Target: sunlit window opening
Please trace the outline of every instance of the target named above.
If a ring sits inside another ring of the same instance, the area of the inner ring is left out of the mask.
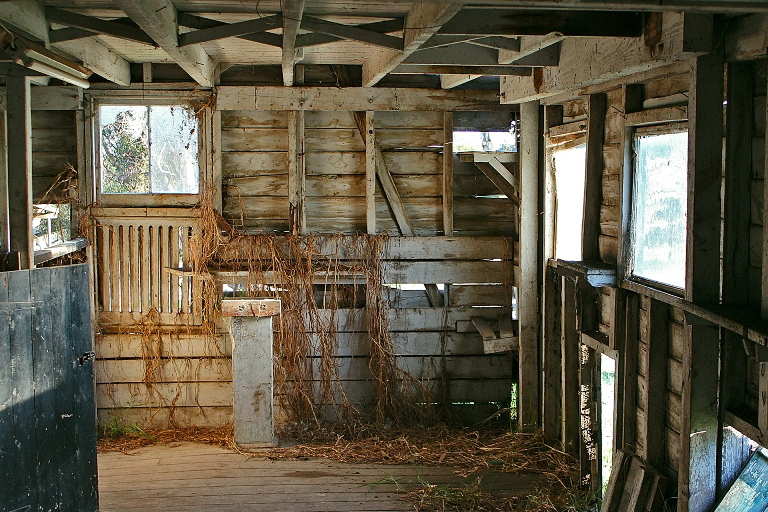
[[[492,132],[488,131],[484,132],[474,131],[454,131],[453,136],[453,150],[455,153],[462,152],[517,152],[517,140],[513,129],[507,132],[497,131]]]
[[[582,238],[583,212],[585,185],[586,145],[580,145],[575,147],[555,150],[552,155],[554,172],[556,194],[555,245],[555,258],[564,260],[577,261],[582,260]]]
[[[99,110],[100,132],[101,192],[107,194],[166,193],[197,194],[199,187],[198,146],[197,120],[193,109],[181,106],[138,106],[102,105]]]
[[[635,136],[635,164],[631,224],[631,269],[632,275],[681,289],[685,288],[687,193],[687,132],[677,132],[664,134],[640,135]]]
[[[600,406],[601,450],[602,455],[601,468],[602,492],[604,493],[609,480],[613,461],[614,422],[615,404],[615,394],[616,360],[602,353],[600,356],[600,389],[601,401]]]
[[[36,204],[34,208],[33,225],[34,247],[37,250],[63,243],[71,239],[71,208],[69,204]]]

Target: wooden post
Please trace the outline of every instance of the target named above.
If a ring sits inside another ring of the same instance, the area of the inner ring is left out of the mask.
[[[453,236],[453,112],[444,112],[444,128],[443,161],[442,201],[444,236]]]
[[[7,150],[8,172],[8,199],[10,250],[19,252],[21,269],[34,269],[34,251],[32,227],[33,210],[32,165],[30,78],[9,76],[6,80],[7,102]]]
[[[710,54],[693,59],[688,111],[689,118],[687,236],[686,300],[695,303],[718,303],[719,297],[720,245],[723,114],[724,64],[722,54]],[[679,508],[693,512],[708,510],[714,505],[717,484],[716,480],[718,413],[719,328],[715,326],[698,325],[687,327],[686,344],[683,355],[683,414],[681,432],[681,459],[679,477]]]
[[[664,472],[666,426],[667,394],[668,337],[669,325],[669,305],[654,299],[650,299],[648,316],[649,322],[648,350],[643,356],[647,358],[648,375],[646,380],[648,403],[643,405],[645,409],[645,423],[638,435],[643,440],[644,453],[639,454],[653,467],[660,472]]]
[[[539,164],[540,124],[540,109],[538,101],[521,104],[521,200],[520,261],[521,273],[520,296],[519,391],[519,421],[521,431],[535,431],[539,425],[539,288],[538,248],[539,234]]]
[[[583,211],[582,246],[582,259],[588,261],[600,261],[599,243],[600,231],[600,211],[602,195],[603,148],[607,100],[606,94],[602,93],[589,95],[588,118],[586,140],[585,193]]]
[[[6,116],[4,111],[0,113],[0,253],[8,252],[10,250],[9,237],[9,227],[8,223],[9,219],[8,210],[8,182],[7,163],[6,158],[7,154],[6,131]]]
[[[222,178],[223,174],[222,163],[221,124],[221,111],[217,110],[212,113],[212,139],[211,148],[212,173],[210,186],[212,193],[212,205],[215,210],[221,212],[223,207],[222,186]]]
[[[764,445],[768,440],[768,362],[761,362],[759,365],[759,388],[758,411],[758,426],[761,432],[761,439],[757,441]]]
[[[288,136],[289,146],[288,157],[289,177],[289,229],[292,234],[304,234],[306,229],[305,188],[304,155],[304,110],[289,112]]]
[[[374,115],[374,111],[367,111],[365,118],[365,136],[364,136],[366,152],[366,214],[367,234],[376,234],[376,204],[375,200],[376,186],[376,147],[375,138]]]
[[[617,281],[621,282],[627,277],[629,260],[629,241],[631,237],[629,231],[629,225],[631,204],[632,176],[632,167],[633,157],[632,153],[633,143],[633,128],[624,126],[624,137],[621,138],[620,151],[623,156],[623,164],[620,177],[621,191],[619,198],[620,226],[618,243],[617,266]],[[636,84],[627,84],[622,88],[624,113],[634,112],[642,109],[642,102],[643,86]]]
[[[637,433],[636,428],[637,387],[638,383],[637,374],[638,338],[639,295],[632,293],[626,297],[626,317],[624,343],[622,352],[624,359],[622,363],[623,371],[623,382],[622,392],[623,402],[621,411],[622,423],[621,448],[630,451],[635,451]]]

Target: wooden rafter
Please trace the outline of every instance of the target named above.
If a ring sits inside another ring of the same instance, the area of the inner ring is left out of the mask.
[[[412,6],[407,16],[405,22],[402,51],[385,48],[380,49],[363,64],[363,86],[370,87],[376,84],[385,76],[394,69],[431,37],[443,24],[449,20],[460,10],[461,6],[457,5],[436,3],[417,3]]]
[[[301,23],[304,7],[304,0],[284,0],[283,5],[282,67],[283,82],[284,86],[292,86],[294,82],[294,66],[296,59],[296,40]]]
[[[215,65],[203,48],[196,45],[180,48],[178,44],[178,28],[176,8],[169,0],[115,0],[115,5],[121,9],[132,19],[178,64],[197,82],[202,86],[209,87],[214,86]]]
[[[397,50],[402,50],[403,40],[400,38],[354,26],[341,24],[308,16],[303,16],[301,23],[301,29],[310,30],[314,32],[362,42],[386,48],[391,48]]]
[[[401,64],[391,71],[392,74],[427,74],[450,75],[475,75],[479,76],[483,75],[496,76],[531,76],[533,72],[533,68],[529,66],[506,65],[500,66],[473,66],[451,65],[409,64]]]
[[[482,74],[441,74],[440,77],[441,89],[451,89],[460,85],[462,85],[482,76]]]
[[[49,21],[68,26],[118,38],[152,45],[156,44],[149,35],[139,28],[129,25],[101,19],[71,12],[52,7],[46,7],[46,15]]]
[[[67,27],[61,29],[51,30],[49,33],[50,42],[53,44],[57,43],[96,36],[98,32],[77,28]]]

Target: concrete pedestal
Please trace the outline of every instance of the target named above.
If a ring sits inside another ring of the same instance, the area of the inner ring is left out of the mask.
[[[264,299],[235,299],[223,301],[222,311],[225,316],[232,316],[230,323],[230,332],[232,341],[234,426],[235,443],[244,448],[254,448],[275,446],[273,403],[273,348],[272,315],[276,314],[274,310],[274,304],[264,307]],[[277,314],[279,314],[280,301],[268,300],[272,303],[277,303]]]

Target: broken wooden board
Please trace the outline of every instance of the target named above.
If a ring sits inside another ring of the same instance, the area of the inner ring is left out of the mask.
[[[500,332],[498,336],[485,319],[478,317],[472,317],[471,321],[483,339],[484,354],[490,354],[512,352],[518,350],[518,338],[514,336],[511,319],[506,315],[501,315],[498,320]]]

